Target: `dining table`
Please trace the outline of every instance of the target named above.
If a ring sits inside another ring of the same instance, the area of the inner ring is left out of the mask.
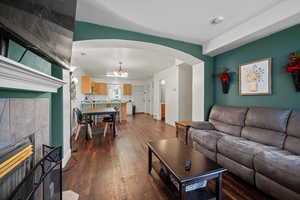
[[[101,108],[93,108],[87,109],[82,111],[83,116],[87,118],[91,118],[93,116],[110,115],[112,117],[113,121],[113,137],[115,137],[117,136],[116,129],[116,115],[117,111],[112,107],[105,107]]]

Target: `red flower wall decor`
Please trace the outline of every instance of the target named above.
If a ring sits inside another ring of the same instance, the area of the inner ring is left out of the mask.
[[[231,78],[230,73],[228,69],[225,69],[225,71],[223,73],[215,75],[215,76],[219,77],[222,85],[222,89],[224,94],[227,94],[229,91]]]
[[[289,61],[287,65],[286,66],[286,72],[292,73],[291,74],[293,78],[294,83],[296,90],[296,91],[300,92],[300,53],[295,52],[291,52],[289,56]]]

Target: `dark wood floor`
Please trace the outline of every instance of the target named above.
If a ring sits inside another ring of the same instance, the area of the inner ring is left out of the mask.
[[[175,137],[175,128],[171,126],[167,125],[163,122],[154,120],[148,115],[139,114],[134,117],[129,117],[128,121],[119,125],[118,130],[118,135],[114,140],[107,136],[105,139],[102,135],[96,135],[93,140],[86,141],[82,137],[77,144],[78,152],[73,154],[71,159],[65,168],[63,174],[63,190],[72,190],[80,194],[80,200],[172,200],[173,196],[155,173],[150,176],[147,172],[147,151],[146,142],[153,140],[166,139]],[[254,188],[244,183],[235,177],[226,172],[223,179],[223,189],[224,199],[233,200],[263,200],[268,198]],[[210,182],[212,189],[214,182]]]

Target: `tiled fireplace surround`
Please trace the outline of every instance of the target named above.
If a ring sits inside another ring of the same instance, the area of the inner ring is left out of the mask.
[[[49,98],[6,98],[4,99],[0,99],[0,147],[9,144],[13,144],[21,139],[29,136],[33,134],[35,135],[35,158],[36,162],[42,158],[42,144],[49,144],[49,131],[50,115]]]

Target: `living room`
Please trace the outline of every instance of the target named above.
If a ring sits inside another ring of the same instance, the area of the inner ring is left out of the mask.
[[[300,199],[300,124],[300,41],[300,2],[296,0],[240,1],[197,1],[185,2],[168,0],[147,2],[134,0],[130,2],[92,0],[64,1],[29,1],[1,0],[0,8],[0,199],[49,199],[53,200],[130,199],[159,199],[163,200],[184,199],[254,199]]]

